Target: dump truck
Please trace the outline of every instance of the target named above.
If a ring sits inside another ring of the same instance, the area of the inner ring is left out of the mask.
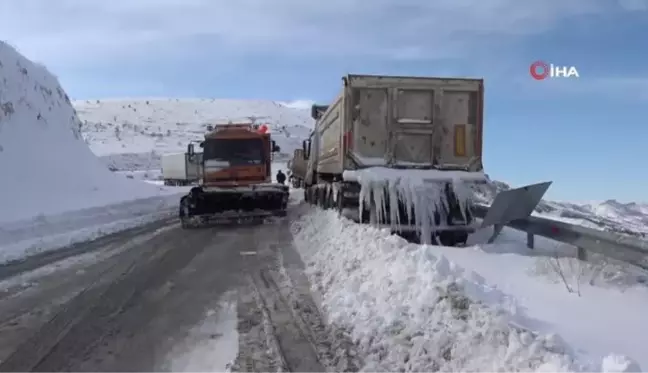
[[[302,188],[306,172],[307,164],[306,160],[304,156],[304,149],[295,149],[292,159],[288,162],[287,166],[290,172],[290,180],[292,184],[293,188]]]
[[[311,115],[316,122],[315,129],[308,140],[303,141],[302,159],[307,165],[304,181],[306,202],[326,208],[338,209],[339,213],[357,222],[375,224],[401,234],[415,235],[423,242],[434,242],[452,246],[466,242],[468,235],[474,228],[469,196],[473,185],[487,182],[482,163],[484,81],[480,79],[384,76],[350,74],[343,77],[340,94],[328,105],[313,105]]]
[[[202,168],[200,163],[202,154],[198,153],[190,159],[188,153],[176,153],[172,154],[162,154],[161,161],[162,174],[164,185],[171,186],[186,186],[198,182],[201,176],[201,172]]]
[[[273,216],[286,216],[289,192],[288,186],[272,182],[271,158],[273,153],[281,151],[271,138],[266,125],[257,125],[250,123],[229,123],[214,125],[205,136],[204,140],[199,145],[202,149],[202,156],[200,162],[202,177],[198,185],[194,187],[180,200],[179,217],[184,228],[196,227],[208,222],[228,224],[261,219]],[[189,143],[186,155],[192,160],[197,156],[193,143]]]

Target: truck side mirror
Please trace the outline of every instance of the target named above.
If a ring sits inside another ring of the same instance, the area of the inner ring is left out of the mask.
[[[194,146],[191,142],[187,147],[187,154],[191,157],[195,154],[194,150]]]
[[[280,147],[277,145],[276,145],[275,141],[271,141],[272,150],[273,154],[275,152],[280,152]]]
[[[308,140],[307,143],[307,148],[305,154],[307,158],[310,157],[311,149],[311,140]]]
[[[306,140],[303,140],[302,143],[302,148],[304,157],[308,156],[307,155],[307,149]]]

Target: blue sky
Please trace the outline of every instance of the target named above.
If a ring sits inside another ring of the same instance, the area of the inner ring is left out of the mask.
[[[342,74],[351,73],[484,77],[486,81],[486,111],[484,157],[485,170],[494,178],[516,185],[553,179],[548,197],[581,202],[593,200],[648,201],[648,0],[314,0],[140,0],[136,1],[40,0],[0,0],[0,36],[32,59],[46,64],[58,77],[73,99],[149,96],[247,98],[286,100],[307,99],[325,103],[337,95]],[[534,81],[529,74],[529,65],[536,60],[577,67],[581,78]]]

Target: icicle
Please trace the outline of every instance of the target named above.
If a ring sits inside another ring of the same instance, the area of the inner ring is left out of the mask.
[[[447,184],[458,200],[462,215],[466,218],[465,213],[469,202],[472,198],[472,192],[465,184],[463,178],[475,180],[484,174],[472,173],[464,173],[459,176],[451,172],[434,170],[398,170],[379,167],[374,167],[357,171],[345,172],[344,179],[358,182],[361,187],[359,199],[361,216],[367,209],[371,215],[371,223],[390,226],[396,230],[401,228],[401,219],[414,220],[415,228],[420,233],[423,242],[428,243],[436,229],[435,215],[439,214],[442,226],[447,219],[451,201],[447,201],[446,188]],[[405,207],[405,216],[401,216],[398,206],[400,201]],[[391,208],[387,215],[387,203]]]

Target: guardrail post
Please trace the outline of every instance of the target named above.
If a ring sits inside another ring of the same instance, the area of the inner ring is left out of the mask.
[[[496,224],[494,225],[493,226],[493,233],[491,237],[489,238],[488,243],[491,244],[492,244],[499,235],[503,229],[504,227],[504,225]]]
[[[535,235],[532,233],[527,232],[527,247],[531,249],[534,249],[534,239]]]

